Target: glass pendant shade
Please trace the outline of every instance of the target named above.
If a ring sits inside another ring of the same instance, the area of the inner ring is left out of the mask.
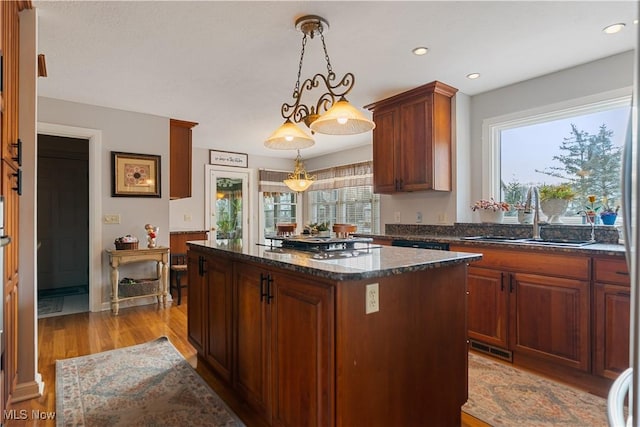
[[[298,192],[302,192],[309,188],[313,183],[313,181],[311,180],[299,179],[287,179],[283,181],[287,187],[293,191]]]
[[[330,108],[310,125],[312,131],[323,134],[336,135],[350,135],[364,133],[369,131],[375,128],[375,123],[364,116],[359,110],[354,107],[345,99],[341,98]]]
[[[295,165],[293,173],[289,174],[288,178],[283,181],[286,186],[293,191],[298,192],[302,192],[309,188],[313,183],[315,179],[315,176],[309,176],[304,168],[299,151],[295,160]]]
[[[292,150],[306,148],[313,146],[316,142],[296,125],[287,119],[271,136],[265,140],[264,145],[268,148],[273,149]]]

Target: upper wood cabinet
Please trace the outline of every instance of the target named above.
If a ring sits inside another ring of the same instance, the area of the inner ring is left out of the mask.
[[[414,89],[365,106],[373,112],[373,119],[376,124],[373,134],[373,159],[374,193],[388,193],[432,190],[443,191],[451,191],[451,146],[452,142],[451,129],[451,99],[458,90],[441,82],[435,81]]]
[[[170,199],[190,198],[192,194],[192,188],[191,184],[192,178],[192,128],[199,123],[178,120],[174,119],[170,119]]]

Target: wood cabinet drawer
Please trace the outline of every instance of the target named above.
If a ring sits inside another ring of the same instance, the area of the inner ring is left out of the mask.
[[[628,286],[630,285],[630,279],[625,258],[616,259],[610,258],[594,258],[594,280],[597,282],[613,283]]]
[[[450,251],[470,252],[483,254],[482,260],[473,262],[472,266],[498,269],[504,271],[522,272],[542,274],[549,276],[572,278],[583,280],[589,280],[590,264],[590,257],[582,255],[564,255],[556,253],[542,253],[530,251],[518,250],[519,251],[488,248],[480,246],[475,247],[465,246],[457,246],[451,245]]]

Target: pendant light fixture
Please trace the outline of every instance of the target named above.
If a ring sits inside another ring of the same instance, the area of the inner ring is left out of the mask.
[[[313,183],[315,179],[315,176],[309,176],[304,168],[300,154],[299,150],[298,150],[293,173],[289,174],[288,178],[283,181],[286,186],[293,191],[298,192],[302,192],[308,189]]]
[[[367,132],[375,128],[374,122],[368,119],[356,108],[349,103],[345,97],[351,90],[355,82],[355,76],[351,73],[346,73],[338,82],[332,68],[325,42],[324,33],[329,28],[329,24],[324,18],[314,15],[306,15],[296,20],[295,27],[303,33],[302,46],[298,69],[297,79],[293,93],[293,103],[289,104],[285,102],[281,107],[281,114],[285,121],[265,142],[266,147],[276,149],[298,149],[310,147],[314,144],[314,140],[295,124],[303,121],[313,132],[332,135],[349,135]],[[302,68],[307,41],[316,35],[320,37],[327,66],[327,75],[318,73],[300,83]],[[324,92],[319,97],[314,105],[308,106],[301,101],[304,94],[320,87]]]

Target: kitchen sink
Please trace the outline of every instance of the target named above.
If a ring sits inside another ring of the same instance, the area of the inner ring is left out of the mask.
[[[487,235],[485,236],[472,236],[462,237],[463,240],[482,241],[524,244],[550,246],[573,247],[580,247],[596,243],[595,241],[586,240],[564,239],[540,239],[526,238],[507,236],[501,236]]]
[[[559,246],[570,247],[580,247],[596,243],[595,241],[587,240],[563,239],[524,239],[523,243],[539,245]]]
[[[508,242],[512,243],[525,241],[530,239],[520,237],[502,236],[487,235],[483,236],[472,236],[462,237],[463,240],[485,241],[504,242]]]

